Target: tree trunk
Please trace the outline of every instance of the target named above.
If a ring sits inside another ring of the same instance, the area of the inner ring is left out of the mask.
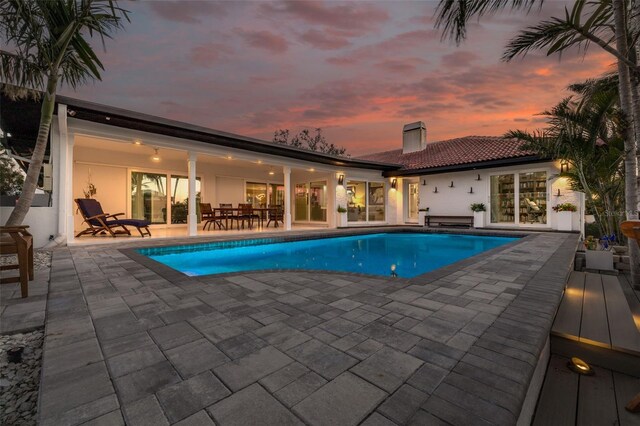
[[[24,181],[22,191],[15,207],[6,223],[6,226],[14,226],[21,225],[31,206],[35,193],[47,145],[50,128],[55,107],[55,103],[57,83],[57,75],[52,72],[48,79],[46,91],[43,98],[39,128],[36,144],[29,165],[26,177]]]
[[[624,152],[625,176],[625,207],[627,219],[638,219],[637,206],[637,164],[635,134],[632,120],[640,117],[633,117],[633,103],[631,97],[631,74],[628,66],[622,61],[618,59],[619,91],[621,109],[626,121]],[[613,0],[614,17],[616,41],[616,49],[621,53],[629,56],[627,40],[625,0]],[[628,244],[630,256],[631,270],[631,280],[634,285],[640,285],[640,250],[637,243],[629,238]]]

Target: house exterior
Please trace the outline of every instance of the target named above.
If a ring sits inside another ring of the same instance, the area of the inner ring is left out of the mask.
[[[402,131],[402,146],[395,150],[353,158],[331,156],[134,112],[59,96],[41,184],[50,201],[43,206],[31,208],[25,221],[31,228],[37,246],[44,246],[51,240],[73,244],[75,234],[83,229],[82,219],[77,212],[73,200],[81,197],[93,187],[105,211],[151,221],[151,229],[174,228],[183,236],[203,234],[199,226],[199,202],[236,204],[248,202],[255,206],[280,205],[284,207],[284,230],[298,226],[323,227],[419,224],[420,210],[428,207],[430,215],[471,216],[470,204],[480,202],[488,206],[484,216],[484,227],[509,228],[563,229],[551,207],[558,203],[571,202],[583,209],[583,194],[572,192],[563,178],[559,178],[560,163],[539,158],[520,149],[520,141],[494,137],[468,137],[436,142],[428,142],[426,126],[421,122],[408,124]],[[28,141],[34,142],[39,118],[39,103],[2,99],[0,121],[3,143],[18,161],[28,162]],[[582,213],[573,214],[571,230],[582,229]],[[0,210],[4,223],[12,207],[5,204]],[[346,207],[347,213],[337,214],[338,206]]]

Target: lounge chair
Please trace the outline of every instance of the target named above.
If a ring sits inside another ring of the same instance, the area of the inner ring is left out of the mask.
[[[113,237],[120,235],[132,235],[127,226],[131,226],[136,228],[142,237],[146,235],[151,236],[151,233],[148,227],[150,222],[146,220],[132,219],[118,219],[117,216],[125,215],[124,213],[110,214],[104,213],[103,209],[98,201],[94,199],[75,199],[78,208],[83,217],[84,221],[89,227],[76,235],[76,238],[86,234],[94,235],[104,232],[108,233]]]

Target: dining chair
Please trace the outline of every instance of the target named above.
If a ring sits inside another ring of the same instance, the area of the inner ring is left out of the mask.
[[[239,218],[238,214],[233,211],[233,207],[231,203],[220,203],[219,205],[221,209],[231,209],[229,210],[221,210],[220,214],[221,218],[225,220],[225,223],[230,220],[231,222],[231,229],[233,229],[233,221],[236,220],[238,228],[239,230]]]

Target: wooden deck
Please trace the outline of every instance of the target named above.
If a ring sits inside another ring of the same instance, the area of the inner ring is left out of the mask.
[[[584,376],[574,373],[567,368],[568,358],[552,354],[532,424],[533,426],[566,425],[605,425],[636,426],[640,424],[640,413],[632,413],[623,408],[640,390],[640,378],[634,377],[598,367],[593,367],[596,373],[592,376]]]
[[[622,284],[616,276],[577,272],[571,272],[566,289],[551,330],[551,352],[568,357],[579,356],[587,362],[624,373],[640,376],[640,332],[637,326],[628,300],[623,290]]]

